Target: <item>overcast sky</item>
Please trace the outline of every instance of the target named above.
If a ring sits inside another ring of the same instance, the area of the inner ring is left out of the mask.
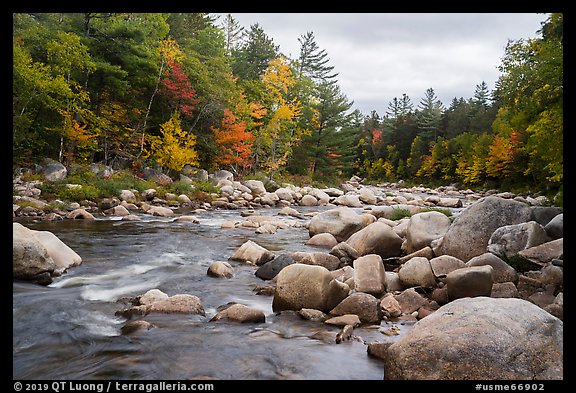
[[[325,49],[338,77],[340,87],[349,100],[354,102],[352,109],[358,109],[366,116],[374,109],[382,116],[393,98],[407,94],[416,109],[428,88],[432,87],[440,100],[448,107],[454,97],[472,98],[476,86],[484,80],[491,91],[500,75],[498,69],[508,40],[536,38],[542,22],[546,20],[548,14],[536,13],[306,13],[231,13],[236,20],[248,30],[252,24],[258,23],[284,54],[292,58],[298,58],[300,46],[298,38],[309,31],[313,32],[320,49]]]

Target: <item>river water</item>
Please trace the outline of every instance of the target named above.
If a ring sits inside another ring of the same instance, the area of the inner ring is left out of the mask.
[[[383,378],[382,361],[367,354],[367,342],[397,340],[400,336],[386,336],[381,331],[392,326],[390,322],[381,322],[380,326],[365,326],[354,329],[355,339],[337,345],[334,338],[341,329],[323,323],[303,320],[292,312],[272,313],[272,296],[258,295],[253,289],[259,285],[272,285],[254,276],[257,267],[231,261],[235,276],[229,279],[208,277],[206,271],[213,261],[226,261],[241,244],[250,239],[277,254],[290,251],[320,251],[304,244],[310,236],[303,227],[280,229],[272,235],[255,234],[253,229],[220,229],[225,220],[243,220],[239,211],[215,211],[197,214],[201,224],[174,222],[170,219],[141,215],[142,221],[125,221],[109,218],[99,218],[95,221],[71,220],[48,222],[37,220],[18,220],[30,229],[51,231],[83,258],[82,264],[69,270],[48,286],[13,281],[13,379],[102,379],[145,380],[170,379],[180,380],[197,378],[266,380],[273,379],[324,379],[339,380]],[[154,328],[122,336],[120,329],[127,320],[114,314],[127,306],[126,297],[136,296],[156,287],[169,295],[188,293],[200,297],[207,316],[182,314],[150,314],[144,317]],[[260,309],[266,314],[266,323],[244,324],[211,320],[218,306],[235,301]],[[278,209],[264,209],[259,214],[276,216]],[[305,222],[291,217],[287,219]]]

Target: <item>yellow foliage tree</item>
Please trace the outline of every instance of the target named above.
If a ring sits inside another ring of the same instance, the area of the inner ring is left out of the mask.
[[[258,140],[256,146],[264,148],[264,162],[271,175],[279,168],[285,164],[292,151],[291,147],[300,140],[304,132],[297,127],[297,118],[301,115],[302,104],[295,96],[291,95],[291,90],[297,82],[287,60],[283,55],[271,60],[267,68],[261,78],[266,90],[265,100],[268,108],[268,116],[263,126],[255,135]]]
[[[189,164],[194,166],[198,164],[198,155],[195,149],[196,142],[196,138],[195,134],[187,133],[181,129],[180,114],[177,111],[172,114],[171,118],[160,126],[161,137],[150,137],[150,151],[149,156],[152,155],[158,164],[171,170],[180,171],[184,165]]]

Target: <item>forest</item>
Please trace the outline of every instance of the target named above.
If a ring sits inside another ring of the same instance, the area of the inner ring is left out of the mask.
[[[338,85],[338,70],[330,64],[329,54],[317,44],[313,31],[301,32],[298,58],[287,57],[259,25],[241,26],[230,14],[220,19],[206,13],[14,13],[13,20],[13,166],[29,166],[46,156],[68,165],[100,162],[115,168],[128,168],[138,175],[146,166],[176,174],[186,165],[210,170],[227,169],[239,177],[262,174],[270,178],[299,177],[320,181],[343,178],[354,174],[375,182],[403,181],[427,184],[459,184],[464,186],[539,191],[550,193],[562,192],[563,176],[563,15],[551,13],[533,39],[509,40],[505,45],[495,89],[491,92],[484,81],[476,81],[473,98],[456,97],[444,108],[432,86],[415,102],[406,94],[380,106],[388,108],[385,113],[361,114]]]

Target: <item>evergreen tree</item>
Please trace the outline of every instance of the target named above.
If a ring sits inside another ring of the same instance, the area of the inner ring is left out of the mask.
[[[306,34],[301,36],[298,40],[300,44],[300,52],[297,64],[297,73],[299,78],[308,77],[317,82],[331,81],[335,83],[335,79],[338,73],[333,73],[334,66],[326,65],[329,61],[327,53],[324,49],[320,50],[314,36],[313,32],[307,32]]]
[[[226,40],[226,50],[228,54],[232,54],[233,51],[237,49],[240,44],[241,39],[243,34],[245,30],[239,23],[231,14],[227,14],[224,19],[222,23],[222,28],[224,32]]]
[[[421,135],[426,142],[435,141],[440,131],[443,108],[443,104],[441,102],[436,96],[433,88],[428,88],[425,93],[425,97],[420,102],[419,107],[419,111],[417,115],[417,124],[420,130]]]
[[[277,57],[279,48],[267,34],[263,30],[258,23],[250,26],[250,30],[247,33],[246,40],[240,48],[232,52],[234,57],[233,68],[233,72],[242,80],[253,80],[258,79],[261,74],[267,69],[269,61]]]

